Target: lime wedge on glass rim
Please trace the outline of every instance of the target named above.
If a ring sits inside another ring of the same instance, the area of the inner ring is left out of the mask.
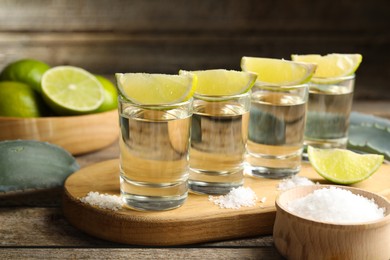
[[[196,76],[190,73],[183,73],[179,75],[161,74],[137,73],[116,73],[117,86],[120,94],[126,99],[136,104],[151,105],[156,105],[173,104],[183,102],[191,98],[195,90],[197,84],[197,80]]]
[[[83,69],[72,66],[57,66],[59,67],[54,67],[46,71],[42,77],[42,90],[43,96],[47,104],[59,115],[78,115],[92,113],[104,102],[104,95],[103,88],[101,84],[94,75]]]
[[[354,74],[357,69],[362,61],[362,54],[344,54],[334,53],[322,56],[318,54],[296,55],[298,54],[290,55],[293,61],[313,63],[317,65],[317,69],[312,77],[319,78],[332,78],[348,76]]]
[[[318,174],[327,180],[339,184],[351,184],[363,181],[376,172],[382,164],[384,159],[384,155],[370,154],[359,154],[348,150],[340,149],[321,149],[308,146],[308,153],[309,161]]]
[[[267,84],[284,86],[288,86],[297,85],[305,83],[309,81],[313,75],[317,65],[309,63],[297,62],[287,60],[270,58],[252,57],[247,57],[243,56],[241,60],[241,68],[243,71],[252,72],[257,74],[257,83],[263,84]]]
[[[197,76],[197,87],[195,93],[199,95],[218,96],[225,96],[236,95],[244,93],[250,90],[254,84],[257,77],[257,75],[253,73],[247,72],[230,70],[220,69],[213,69],[207,70],[189,71]],[[182,69],[179,73],[186,73]]]

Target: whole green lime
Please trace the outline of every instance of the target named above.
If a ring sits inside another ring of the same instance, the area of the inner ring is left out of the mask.
[[[7,65],[0,74],[0,81],[15,81],[24,83],[30,86],[35,90],[41,93],[41,81],[42,75],[51,67],[43,62],[38,60],[32,59],[22,59],[13,62]]]
[[[103,112],[111,110],[116,109],[118,104],[117,99],[117,92],[116,88],[112,82],[108,79],[100,75],[95,75],[98,80],[102,85],[104,90],[104,100],[102,104],[96,111],[97,113],[99,112]]]
[[[26,84],[19,82],[5,81],[0,83],[0,116],[13,117],[39,117],[44,115],[45,111],[44,102],[38,93]]]

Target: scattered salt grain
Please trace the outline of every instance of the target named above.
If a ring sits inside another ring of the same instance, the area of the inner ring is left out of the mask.
[[[209,201],[213,202],[215,204],[220,206],[220,208],[237,209],[241,207],[251,207],[255,205],[256,203],[257,197],[255,193],[251,188],[247,187],[239,187],[237,188],[233,188],[228,194],[221,196],[213,197],[215,196],[209,196]]]
[[[260,201],[263,205],[266,201],[268,199],[266,197],[262,197],[260,200]],[[261,209],[266,208],[262,205],[260,205],[260,208],[263,208]]]
[[[288,210],[300,216],[313,220],[331,223],[346,224],[350,224],[376,220],[384,217],[385,208],[379,208],[373,199],[369,199],[363,196],[355,194],[348,190],[334,187],[329,188],[324,188],[316,190],[302,198],[291,201],[287,206]]]
[[[84,197],[80,199],[81,202],[89,204],[104,209],[109,209],[115,211],[116,211],[122,208],[122,202],[119,196],[106,194],[101,194],[98,192],[93,192],[91,191]]]
[[[286,190],[299,186],[305,186],[314,185],[315,183],[305,177],[302,177],[294,175],[292,177],[286,178],[279,182],[277,189],[282,191]]]

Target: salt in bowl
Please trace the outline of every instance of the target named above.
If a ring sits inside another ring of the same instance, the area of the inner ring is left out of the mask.
[[[332,185],[313,185],[311,186],[300,186],[283,192],[276,198],[276,218],[273,231],[273,237],[276,248],[283,256],[289,259],[366,259],[382,259],[386,260],[390,259],[390,202],[385,198],[376,194],[356,188]],[[361,223],[347,224],[337,224],[311,220],[297,215],[288,210],[287,204],[296,199],[304,197],[318,189],[333,187],[331,186],[348,190],[369,199],[373,199],[379,208],[385,208],[384,217],[378,220]]]

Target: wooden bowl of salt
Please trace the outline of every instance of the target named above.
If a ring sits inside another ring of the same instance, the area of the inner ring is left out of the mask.
[[[0,141],[7,140],[14,140],[18,139],[43,141],[55,144],[60,146],[74,155],[82,154],[101,149],[109,145],[115,141],[119,135],[118,111],[115,109],[106,112],[75,116],[42,117],[34,118],[0,117]]]
[[[279,194],[276,200],[276,217],[273,232],[273,237],[276,248],[283,256],[289,259],[383,259],[390,259],[390,202],[385,198],[376,194],[355,188],[335,185],[314,185],[296,187]]]

